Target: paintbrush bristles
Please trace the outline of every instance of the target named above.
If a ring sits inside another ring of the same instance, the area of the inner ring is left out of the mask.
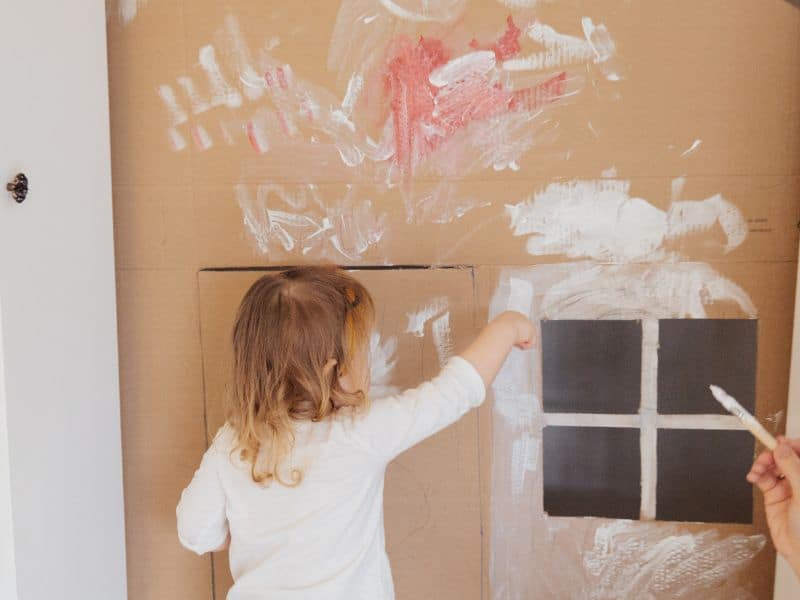
[[[777,440],[743,407],[738,402],[738,401],[718,386],[710,385],[709,387],[716,400],[729,412],[738,418],[749,431],[770,450],[775,450],[778,444]]]

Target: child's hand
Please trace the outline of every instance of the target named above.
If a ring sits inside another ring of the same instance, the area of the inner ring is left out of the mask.
[[[758,486],[764,495],[765,507],[768,524],[773,542],[778,552],[784,556],[800,577],[800,459],[797,454],[800,450],[800,439],[794,440],[779,438],[780,444],[774,452],[765,451],[757,458],[747,476],[748,481]]]
[[[524,350],[532,348],[535,344],[536,331],[532,322],[525,316],[521,313],[514,311],[507,311],[499,314],[495,321],[506,320],[514,329],[516,335],[515,340],[513,345],[518,348]]]
[[[484,328],[470,346],[460,355],[474,366],[487,386],[493,381],[513,346],[525,350],[534,346],[535,329],[529,319],[520,313],[508,311],[499,315],[489,323]]]

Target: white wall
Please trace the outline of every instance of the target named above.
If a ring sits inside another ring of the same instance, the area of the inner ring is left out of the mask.
[[[2,332],[2,307],[0,307],[0,599],[17,599],[16,572],[14,549],[13,526],[11,499],[10,465],[8,451],[8,431],[7,427],[5,385],[3,363]]]
[[[120,600],[126,597],[124,519],[118,378],[104,2],[75,3],[58,0],[1,0],[0,11],[3,83],[0,87],[0,181],[5,182],[19,169],[30,176],[31,192],[24,204],[15,204],[0,186],[0,343],[3,372],[0,388],[0,575],[7,586],[7,573],[14,573],[17,590],[0,590],[3,600]]]

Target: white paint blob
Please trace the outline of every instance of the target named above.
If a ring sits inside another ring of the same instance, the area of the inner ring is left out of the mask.
[[[527,244],[528,252],[534,255],[565,255],[569,257],[625,262],[648,260],[661,260],[669,255],[664,243],[693,233],[708,231],[718,223],[726,237],[725,252],[729,252],[742,244],[747,234],[747,224],[740,211],[719,194],[704,200],[674,202],[668,211],[658,209],[645,200],[630,195],[630,182],[613,180],[593,180],[550,184],[543,190],[534,194],[532,199],[506,207],[514,235],[530,235]]]
[[[127,25],[135,19],[138,13],[139,9],[146,5],[148,0],[118,0],[118,14],[120,21],[123,25]]]
[[[457,83],[471,77],[481,76],[486,74],[494,69],[496,62],[495,52],[491,51],[477,51],[468,53],[453,59],[443,65],[432,71],[429,76],[429,80],[431,84],[438,87],[442,87]]]

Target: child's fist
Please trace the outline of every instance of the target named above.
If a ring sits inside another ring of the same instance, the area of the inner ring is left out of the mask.
[[[496,319],[507,321],[513,329],[515,335],[513,345],[518,348],[524,350],[530,349],[536,345],[536,336],[537,332],[533,324],[530,319],[521,313],[514,311],[507,311],[500,314]]]

